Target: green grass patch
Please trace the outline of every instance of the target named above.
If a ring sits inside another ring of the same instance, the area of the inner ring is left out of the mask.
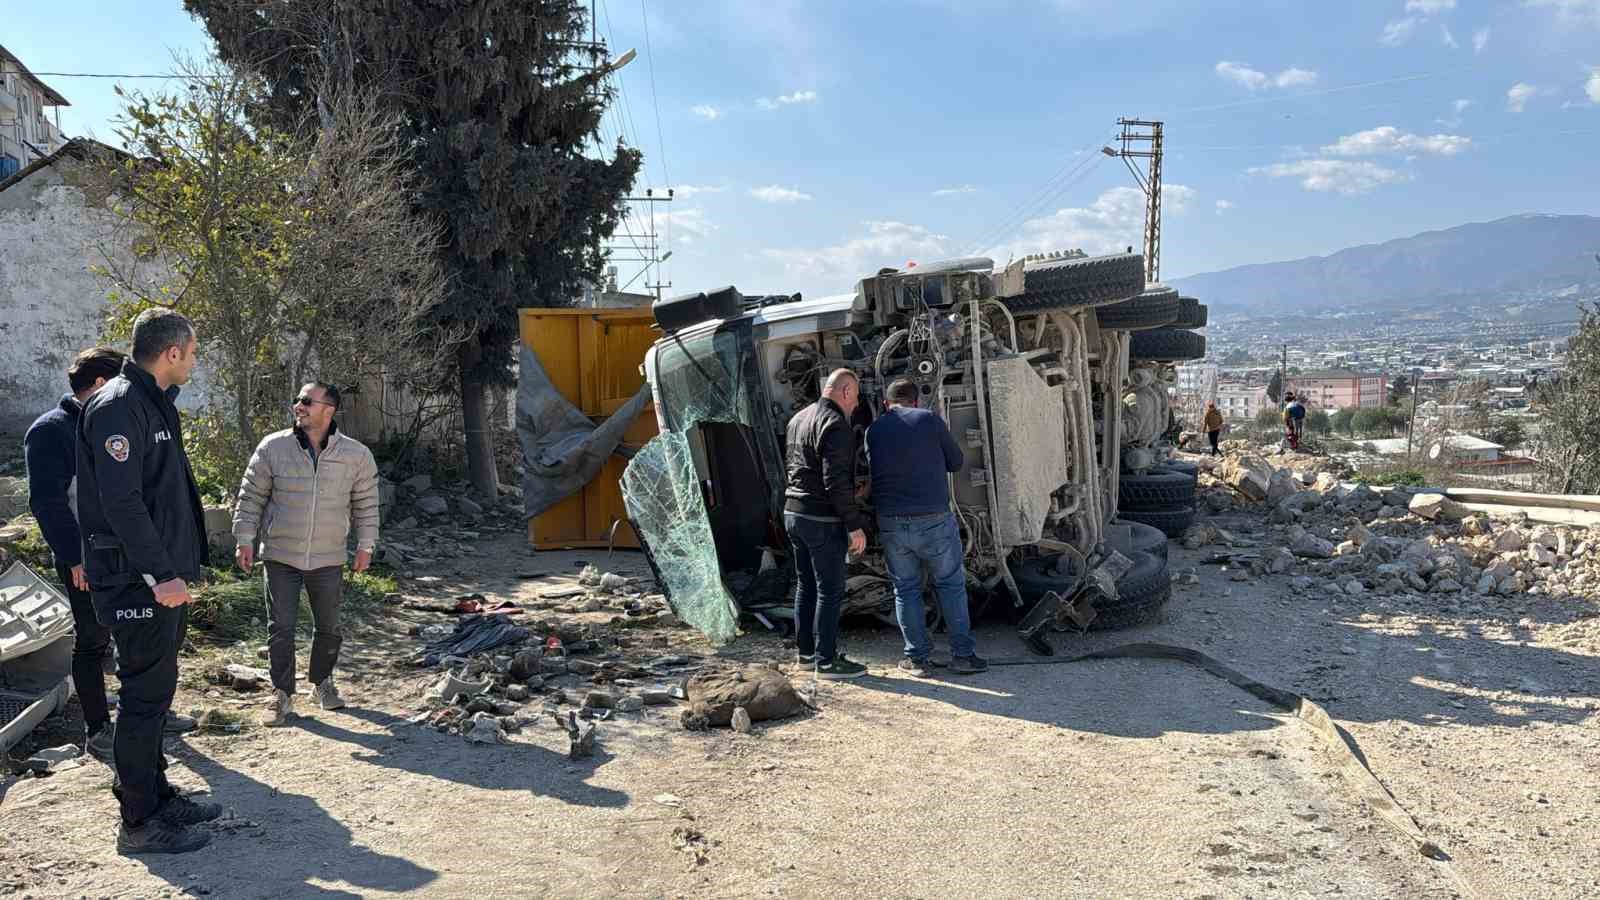
[[[210,639],[223,642],[264,641],[268,632],[263,572],[259,567],[247,576],[231,568],[207,568],[208,583],[195,593],[195,601],[190,610],[190,624],[206,633]],[[397,581],[385,567],[375,567],[363,573],[346,572],[342,616],[346,618],[361,616],[380,604],[383,596],[398,591]],[[307,599],[302,595],[296,630],[307,638],[311,635],[311,613]]]
[[[1397,469],[1374,473],[1363,473],[1361,479],[1369,484],[1379,486],[1407,486],[1420,487],[1428,484],[1428,480],[1423,472],[1415,469]]]

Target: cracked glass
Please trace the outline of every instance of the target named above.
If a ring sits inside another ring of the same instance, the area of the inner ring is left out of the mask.
[[[707,635],[715,643],[724,643],[736,637],[738,609],[724,582],[704,496],[701,470],[690,434],[699,422],[751,423],[749,390],[736,375],[740,370],[740,339],[733,331],[717,331],[681,338],[672,336],[658,343],[654,384],[666,429],[642,448],[625,470],[622,481],[623,498],[636,528],[646,542],[675,614]]]

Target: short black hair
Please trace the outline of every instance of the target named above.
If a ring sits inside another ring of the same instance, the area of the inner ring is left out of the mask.
[[[340,390],[332,384],[319,380],[308,383],[310,387],[321,389],[324,393],[324,399],[330,404],[336,412],[340,409],[342,400]]]
[[[117,350],[104,347],[94,347],[83,351],[78,354],[67,371],[70,387],[73,394],[78,394],[90,389],[99,378],[109,380],[119,373],[126,358],[125,354]]]
[[[918,386],[911,380],[902,378],[895,381],[891,384],[887,392],[887,396],[891,404],[912,405],[918,404],[921,395]]]
[[[135,319],[132,332],[132,355],[135,362],[141,364],[149,363],[173,347],[186,349],[195,332],[192,322],[186,317],[170,309],[157,307],[142,311]]]

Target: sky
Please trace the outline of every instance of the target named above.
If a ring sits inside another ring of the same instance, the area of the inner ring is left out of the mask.
[[[1116,136],[1118,116],[1165,122],[1162,271],[1165,278],[1303,256],[1519,213],[1600,214],[1600,0],[1349,0],[1345,2],[1124,0],[873,0],[599,0],[598,32],[616,54],[632,47],[639,56],[615,75],[619,95],[602,128],[607,145],[620,138],[645,152],[645,169],[635,192],[675,190],[673,202],[654,204],[667,296],[733,284],[746,293],[841,293],[881,267],[978,253],[994,258],[1075,248],[1098,254],[1141,244],[1144,195],[1122,162],[1098,152]],[[205,54],[209,40],[176,0],[60,0],[52,4],[16,4],[0,27],[0,41],[36,72],[151,74],[170,71],[173,52]],[[115,142],[116,79],[47,76],[73,104],[61,114],[66,132]],[[637,288],[658,276],[620,258],[621,280]],[[640,203],[628,231],[650,230],[649,208]],[[170,80],[121,81],[144,90],[173,89]],[[619,257],[638,257],[630,238],[618,236]]]

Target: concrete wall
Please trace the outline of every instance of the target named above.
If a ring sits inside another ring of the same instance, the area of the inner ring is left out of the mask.
[[[68,388],[65,370],[78,351],[101,343],[109,284],[92,270],[105,262],[102,249],[128,261],[116,243],[111,213],[85,204],[84,194],[62,174],[77,163],[67,160],[55,166],[46,167],[0,193],[0,434],[18,434],[40,413],[50,408]],[[197,372],[196,381],[184,391],[179,404],[190,409],[205,401],[204,372]]]

